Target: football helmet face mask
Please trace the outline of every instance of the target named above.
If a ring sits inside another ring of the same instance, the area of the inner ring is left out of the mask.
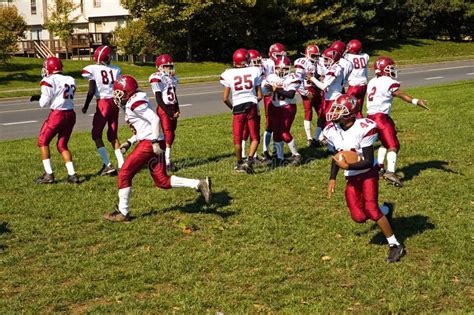
[[[398,70],[396,69],[396,65],[392,58],[386,57],[381,57],[379,58],[378,58],[374,65],[375,69],[375,74],[378,76],[388,76],[392,78],[397,78],[398,74]]]
[[[174,64],[173,60],[171,56],[167,54],[163,54],[156,57],[155,64],[156,68],[161,72],[166,75],[173,76],[175,73]]]
[[[113,99],[115,104],[120,108],[124,109],[127,102],[133,94],[134,95],[138,90],[138,84],[135,78],[131,76],[127,75],[121,75],[115,82],[113,86]]]
[[[44,61],[42,71],[41,73],[42,77],[46,77],[56,73],[62,73],[63,71],[63,66],[62,62],[59,58],[55,57],[49,57]]]
[[[345,55],[346,53],[355,54],[359,54],[362,50],[362,44],[359,40],[355,39],[349,41],[346,47]]]
[[[305,57],[314,63],[316,62],[320,55],[319,47],[316,45],[308,45],[305,50]]]
[[[100,46],[95,50],[94,55],[94,61],[97,63],[95,64],[109,65],[111,61],[112,57],[112,50],[109,46],[103,45],[104,46]]]
[[[262,59],[260,53],[256,50],[250,49],[248,51],[250,58],[250,65],[252,66],[261,67],[262,65]]]
[[[276,74],[281,78],[282,78],[289,74],[291,69],[291,62],[289,58],[285,56],[280,56],[282,57],[277,58],[275,62],[275,74]]]
[[[246,67],[250,64],[250,56],[249,52],[245,49],[243,48],[239,48],[241,49],[237,49],[233,54],[233,66],[237,68]]]
[[[333,42],[330,47],[331,48],[332,48],[339,52],[339,53],[341,56],[344,52],[346,48],[346,46],[344,42],[338,40],[338,41]]]
[[[339,61],[341,55],[340,54],[336,49],[332,48],[327,48],[329,49],[324,50],[322,55],[323,59],[323,63],[326,68],[330,68],[333,64]]]
[[[274,44],[270,46],[268,55],[269,55],[270,58],[275,61],[277,60],[277,58],[286,56],[287,54],[286,50],[283,44],[279,43],[274,43]]]
[[[351,95],[343,94],[338,97],[333,103],[326,115],[326,121],[339,122],[342,120],[346,121],[351,119],[355,119],[356,114],[358,110],[357,99]]]

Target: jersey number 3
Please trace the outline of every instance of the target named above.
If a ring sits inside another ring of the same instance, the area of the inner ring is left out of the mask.
[[[235,76],[234,79],[234,90],[236,91],[240,91],[245,89],[247,90],[252,89],[253,85],[253,83],[251,79],[252,74],[247,74],[243,76]]]

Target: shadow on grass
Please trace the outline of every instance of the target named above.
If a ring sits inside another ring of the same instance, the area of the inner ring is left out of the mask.
[[[4,222],[0,223],[0,237],[3,234],[7,234],[11,233],[11,231],[8,227],[8,223],[7,222]],[[5,251],[7,248],[8,247],[0,243],[0,252]]]
[[[226,219],[236,214],[236,211],[226,211],[222,212],[217,209],[230,205],[232,198],[227,191],[222,191],[218,192],[213,192],[211,202],[208,206],[205,202],[202,196],[200,196],[194,201],[187,204],[183,206],[176,206],[168,208],[161,210],[152,209],[148,212],[141,215],[143,217],[158,215],[160,213],[164,213],[172,211],[178,211],[186,213],[198,213],[211,214],[219,216],[224,219]]]
[[[375,50],[380,50],[380,47],[383,47],[383,50],[391,52],[393,50],[402,48],[402,46],[410,45],[413,46],[419,46],[428,45],[417,39],[405,39],[401,40],[399,39],[394,40],[376,41],[369,41],[365,44],[364,45],[364,51],[370,55],[374,55]]]
[[[430,160],[432,161],[427,161],[414,163],[406,166],[398,170],[398,171],[402,172],[404,176],[401,180],[405,182],[410,180],[419,175],[423,171],[429,169],[437,169],[441,170],[445,172],[451,173],[464,176],[463,174],[452,170],[447,168],[448,162],[439,160]]]
[[[12,73],[5,76],[1,76],[0,79],[0,85],[4,85],[8,84],[12,81],[31,82],[37,82],[38,84],[38,91],[40,87],[39,84],[42,78],[40,74],[40,73],[33,75],[25,73]],[[17,89],[14,87],[12,87],[12,91],[13,90]]]
[[[429,217],[422,215],[412,215],[414,216],[402,217],[396,217],[391,220],[392,227],[397,238],[402,244],[409,238],[415,235],[420,234],[427,230],[435,229],[435,225],[429,221]],[[370,244],[386,244],[387,242],[381,231],[371,238]],[[372,228],[377,230],[377,226],[375,223]]]
[[[218,162],[221,160],[234,156],[234,154],[230,153],[226,153],[228,154],[223,154],[215,156],[209,158],[195,159],[190,158],[182,159],[174,161],[173,162],[175,166],[178,170],[195,167],[203,165],[214,162]]]

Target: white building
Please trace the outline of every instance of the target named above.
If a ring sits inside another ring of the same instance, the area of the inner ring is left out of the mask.
[[[71,0],[77,7],[71,15],[71,19],[77,17],[73,34],[72,45],[69,45],[72,50],[76,49],[79,55],[79,49],[92,48],[107,42],[111,32],[118,26],[124,26],[129,15],[128,10],[122,7],[120,0]],[[64,44],[59,42],[59,38],[50,33],[44,26],[48,19],[48,14],[54,7],[55,0],[0,0],[0,5],[15,5],[25,20],[28,26],[28,30],[25,36],[25,40],[22,46],[24,54],[35,47],[31,41],[42,41],[55,52],[65,52]]]

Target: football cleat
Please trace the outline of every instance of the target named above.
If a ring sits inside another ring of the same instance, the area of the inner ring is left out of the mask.
[[[103,164],[102,168],[100,169],[98,173],[100,176],[115,175],[117,174],[117,171],[111,164],[107,165]]]
[[[44,174],[35,180],[35,183],[40,184],[49,184],[54,183],[54,174],[49,174],[45,172]]]
[[[237,173],[243,173],[247,172],[247,166],[249,166],[245,163],[238,163],[234,168],[233,170]]]
[[[379,166],[379,177],[383,177],[383,176],[385,173],[385,169],[383,167]]]
[[[389,246],[389,251],[388,255],[385,262],[392,263],[399,261],[400,259],[405,253],[404,247],[400,244],[401,245],[395,245],[393,244]]]
[[[68,175],[66,181],[68,182],[66,183],[79,184],[80,182],[80,180],[78,176],[76,175],[78,174],[74,174],[72,175]]]
[[[403,187],[403,185],[399,177],[393,172],[386,171],[383,175],[383,178],[393,184],[394,186],[399,187]]]
[[[301,155],[294,155],[290,158],[289,165],[292,166],[299,166],[301,163],[302,159]]]
[[[118,211],[117,207],[116,207],[113,212],[108,213],[104,214],[103,218],[106,220],[113,222],[129,222],[131,221],[131,217],[128,215],[130,214],[124,215],[119,211]]]
[[[210,177],[205,177],[207,178],[199,179],[198,192],[199,190],[204,198],[205,202],[209,204],[211,200],[212,196],[211,184],[211,180]]]

